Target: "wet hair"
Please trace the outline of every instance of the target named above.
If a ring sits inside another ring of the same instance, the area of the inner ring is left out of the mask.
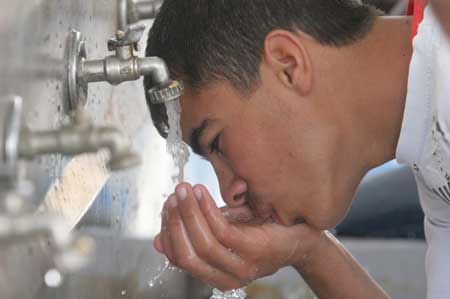
[[[264,41],[267,34],[277,28],[295,32],[300,30],[308,34],[323,45],[335,47],[348,45],[364,37],[371,29],[378,12],[375,8],[358,0],[165,0],[148,36],[146,56],[158,56],[166,61],[172,78],[183,80],[184,84],[190,88],[198,90],[210,83],[219,80],[226,80],[242,93],[249,93],[257,87],[259,80],[259,68],[262,60]],[[155,105],[150,102],[146,92],[147,100],[153,122],[161,136],[166,138],[168,126],[165,105]],[[144,83],[145,92],[155,85],[150,76],[145,76]]]

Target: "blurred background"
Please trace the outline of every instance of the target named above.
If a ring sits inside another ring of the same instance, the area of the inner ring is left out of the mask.
[[[0,0],[0,144],[0,299],[81,298],[85,299],[122,298],[209,298],[212,289],[177,269],[167,268],[163,257],[154,251],[151,241],[160,228],[160,212],[163,203],[175,186],[171,178],[175,173],[175,166],[166,151],[166,144],[153,127],[146,105],[141,76],[123,79],[120,85],[110,84],[114,77],[80,76],[82,66],[87,61],[111,64],[111,74],[115,61],[110,56],[127,61],[144,56],[145,36],[162,1],[126,0]],[[391,161],[369,173],[360,185],[348,217],[333,231],[382,286],[395,298],[425,298],[423,214],[420,207],[413,175],[408,168]],[[292,269],[284,269],[275,275],[255,282],[248,288],[249,298],[315,298],[310,290]],[[223,205],[215,175],[208,163],[192,154],[186,169],[186,182],[206,184],[219,203]],[[390,15],[403,15],[408,1],[375,0],[368,1]],[[136,154],[142,158],[138,167],[134,167]],[[91,72],[104,72],[97,67]]]

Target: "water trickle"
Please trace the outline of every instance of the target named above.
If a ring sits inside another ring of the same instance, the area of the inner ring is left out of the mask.
[[[180,123],[181,107],[179,100],[174,100],[166,103],[166,106],[168,118],[169,130],[167,140],[167,151],[172,157],[174,161],[177,171],[176,175],[172,177],[173,183],[179,183],[183,181],[184,177],[184,168],[189,158],[189,151],[186,144],[182,140],[182,135]]]
[[[160,284],[158,285],[162,285],[162,279],[161,279],[163,274],[168,270],[170,270],[171,265],[167,258],[164,262],[164,266],[160,272],[159,274],[158,274],[148,282],[149,287],[153,287],[157,281]]]
[[[187,145],[182,140],[182,134],[180,122],[181,110],[181,106],[179,100],[166,102],[166,109],[167,111],[169,128],[167,142],[167,151],[172,157],[177,168],[177,174],[171,178],[175,184],[182,182],[184,179],[184,168],[189,158],[189,151]],[[245,299],[247,295],[244,288],[223,292],[215,288],[210,299]],[[171,270],[174,268],[169,263],[157,277],[149,282],[150,287],[154,285],[154,281],[160,278],[162,274],[166,269]]]
[[[181,112],[181,106],[179,100],[174,100],[166,103],[166,107],[168,118],[169,128],[167,140],[167,151],[171,156],[174,162],[176,169],[175,175],[171,178],[174,184],[178,184],[184,180],[184,168],[189,158],[189,151],[186,144],[182,140],[182,136],[180,120]],[[173,270],[174,268],[167,259],[165,259],[164,266],[157,275],[148,282],[149,287],[153,287],[158,282],[161,286],[162,280],[161,278],[165,272]]]

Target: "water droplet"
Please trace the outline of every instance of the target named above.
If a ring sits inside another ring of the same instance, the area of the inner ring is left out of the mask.
[[[213,293],[210,299],[245,299],[247,296],[246,292],[244,288],[240,288],[242,289],[237,289],[224,292],[220,291],[221,290],[215,289],[214,288]]]
[[[57,288],[62,284],[63,278],[61,274],[58,270],[54,269],[50,269],[45,275],[44,279],[47,286],[51,288]]]

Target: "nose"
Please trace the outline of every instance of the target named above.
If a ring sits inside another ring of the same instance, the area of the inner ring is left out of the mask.
[[[224,200],[229,207],[238,207],[246,204],[247,202],[247,185],[245,181],[240,178],[234,178],[230,184],[224,188],[221,187],[221,192]]]
[[[247,204],[248,191],[248,187],[246,181],[240,177],[235,174],[231,168],[222,166],[219,170],[218,167],[214,167],[219,182],[221,194],[227,206],[232,207],[238,207]]]

